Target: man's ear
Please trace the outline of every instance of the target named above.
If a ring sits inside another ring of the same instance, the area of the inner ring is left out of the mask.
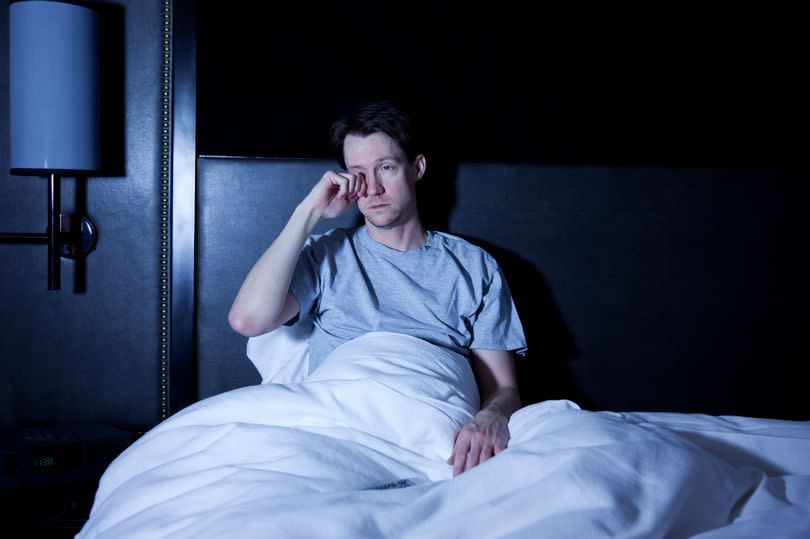
[[[423,176],[425,172],[426,168],[426,160],[424,154],[419,154],[414,161],[414,165],[416,168],[416,180],[419,181]]]

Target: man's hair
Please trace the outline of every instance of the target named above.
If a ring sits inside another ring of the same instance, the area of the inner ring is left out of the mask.
[[[359,135],[365,137],[377,132],[381,132],[389,136],[400,146],[409,162],[413,162],[421,152],[417,138],[413,118],[388,100],[376,100],[364,104],[356,110],[345,115],[333,123],[330,129],[330,142],[335,152],[338,163],[345,169],[346,165],[343,153],[344,140],[347,135]]]

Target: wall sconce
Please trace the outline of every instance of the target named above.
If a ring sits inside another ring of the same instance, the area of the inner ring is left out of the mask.
[[[9,72],[10,82],[10,174],[48,177],[48,220],[46,233],[0,233],[0,243],[48,243],[48,290],[60,289],[61,257],[72,258],[88,255],[95,246],[97,235],[95,226],[85,215],[61,214],[60,176],[83,176],[101,168],[99,105],[99,86],[98,15],[92,9],[59,1],[22,1],[9,4],[10,44]]]

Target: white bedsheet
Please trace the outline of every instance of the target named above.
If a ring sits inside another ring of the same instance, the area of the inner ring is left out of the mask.
[[[510,420],[510,446],[497,457],[455,478],[447,462],[456,432],[478,409],[478,395],[467,359],[409,336],[374,332],[337,348],[304,382],[247,387],[205,399],[165,420],[120,455],[102,476],[89,520],[77,537],[240,537],[342,537],[466,538],[505,537],[690,537],[713,538],[768,537],[810,537],[810,423],[682,414],[587,412],[568,401],[550,401],[522,408]]]

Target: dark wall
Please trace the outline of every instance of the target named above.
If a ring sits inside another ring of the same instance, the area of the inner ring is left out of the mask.
[[[600,16],[561,19],[548,12],[528,15],[528,7],[500,3],[479,11],[417,1],[381,13],[378,2],[273,2],[258,11],[254,2],[200,2],[199,153],[276,156],[328,156],[324,133],[337,112],[363,98],[384,94],[411,101],[436,114],[436,132],[446,154],[463,161],[530,161],[556,163],[763,164],[788,165],[804,159],[808,131],[792,132],[807,125],[806,83],[799,81],[799,16],[735,11],[735,15],[667,14],[676,25],[666,30],[661,19],[643,15],[638,24]],[[83,269],[64,261],[61,292],[46,291],[45,246],[0,245],[0,426],[73,421],[95,421],[125,425],[148,425],[159,418],[159,140],[161,3],[130,0],[99,2],[118,31],[112,33],[106,53],[121,64],[108,82],[106,175],[85,180],[69,178],[64,181],[63,210],[84,206],[100,232],[98,245]],[[46,224],[45,180],[8,175],[8,40],[0,41],[0,232],[42,232]],[[7,36],[8,10],[0,10],[0,35]]]
[[[0,427],[62,422],[98,422],[134,428],[155,423],[159,418],[160,401],[159,360],[159,121],[161,62],[161,2],[122,1],[94,3],[101,13],[104,147],[105,174],[85,179],[67,178],[63,181],[63,213],[83,207],[100,232],[97,245],[83,268],[72,261],[63,261],[61,291],[47,291],[45,245],[0,245]],[[0,232],[45,232],[47,213],[47,186],[44,178],[13,176],[9,175],[8,48],[8,8],[0,10],[0,143]]]
[[[528,340],[528,354],[517,362],[521,398],[525,405],[547,399],[570,399],[587,408],[620,411],[670,411],[810,420],[810,403],[805,394],[805,368],[810,351],[808,302],[810,265],[803,253],[808,219],[802,210],[810,193],[806,170],[566,166],[490,163],[461,163],[454,178],[423,177],[416,191],[433,181],[448,182],[453,195],[443,216],[448,230],[486,248],[503,268]],[[198,221],[198,339],[200,398],[260,381],[258,373],[245,356],[246,339],[230,329],[226,316],[241,281],[331,160],[289,159],[202,158],[198,162],[198,202],[204,209]],[[349,211],[338,219],[321,222],[318,229],[351,226],[357,214]]]
[[[701,166],[787,165],[804,163],[810,137],[804,127],[810,119],[809,86],[800,73],[806,44],[798,15],[782,9],[779,13],[754,8],[714,13],[706,9],[660,13],[601,11],[595,7],[572,15],[524,2],[472,3],[416,1],[405,4],[366,1],[336,2],[320,0],[308,2],[231,2],[224,10],[220,2],[200,2],[198,147],[201,154],[288,157],[329,157],[325,133],[337,113],[361,100],[382,95],[408,101],[435,117],[441,152],[465,161],[524,161],[548,163]]]
[[[432,121],[428,181],[421,186],[420,207],[430,203],[428,225],[446,230],[460,163],[564,165],[593,166],[592,188],[561,198],[566,207],[545,207],[544,213],[571,212],[550,237],[540,228],[503,233],[534,237],[532,257],[547,254],[539,268],[562,261],[551,252],[556,245],[575,254],[580,241],[602,246],[598,266],[585,250],[572,268],[558,267],[544,294],[578,304],[581,310],[565,314],[576,346],[580,327],[600,328],[590,350],[611,358],[579,378],[597,406],[667,409],[673,403],[692,402],[680,410],[806,418],[797,377],[807,359],[807,339],[803,337],[806,259],[800,242],[807,225],[800,204],[806,189],[810,85],[803,78],[805,40],[798,13],[736,7],[734,12],[689,11],[610,13],[594,8],[571,15],[528,3],[500,2],[475,7],[470,3],[414,1],[403,4],[362,1],[235,3],[199,3],[198,150],[203,155],[332,158],[325,136],[335,115],[370,97],[390,97],[425,114]],[[572,355],[566,343],[544,342],[536,332],[533,343],[548,347],[541,376],[562,376],[587,364],[558,360]],[[624,373],[605,373],[604,379],[625,375],[621,384],[603,384],[598,367],[608,370],[619,364]],[[538,330],[561,328],[559,319],[533,318]],[[529,278],[518,284],[522,296],[534,298],[537,292]],[[548,382],[555,396],[569,396],[560,380]],[[611,302],[588,307],[594,291]],[[493,250],[510,242],[510,236],[491,239]],[[625,332],[635,319],[638,339]],[[674,303],[683,307],[677,316],[668,316]],[[735,310],[733,318],[715,314],[725,309]],[[629,341],[633,354],[615,344]],[[561,182],[563,194],[577,189]]]

